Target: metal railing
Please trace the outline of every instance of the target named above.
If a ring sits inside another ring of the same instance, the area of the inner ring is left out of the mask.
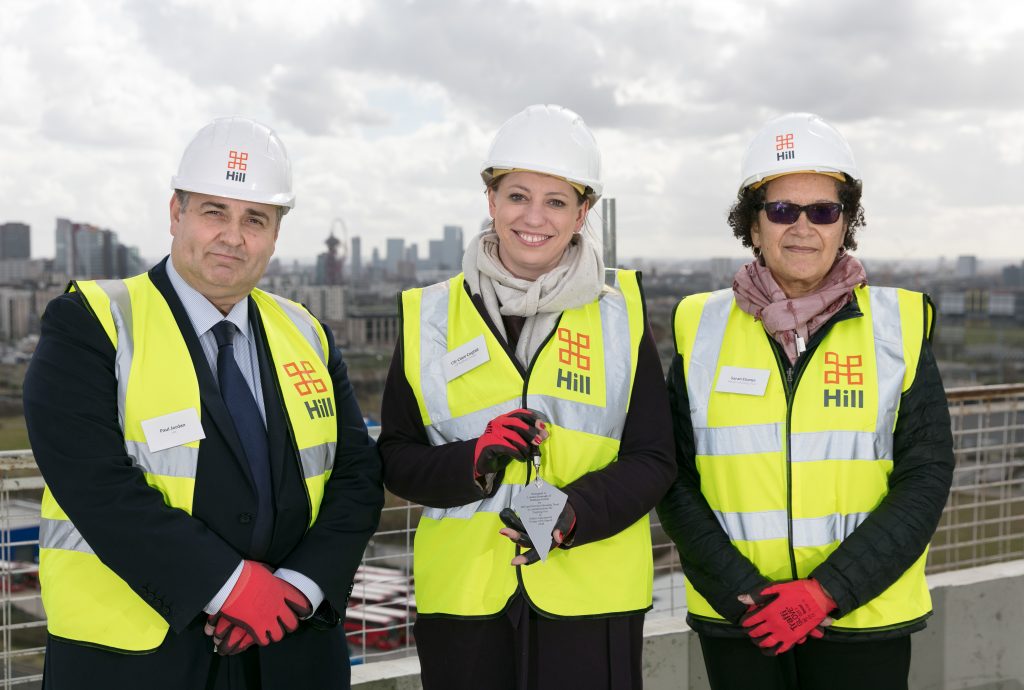
[[[1024,558],[1024,385],[1016,384],[952,389],[947,391],[956,455],[956,466],[951,493],[929,552],[928,572],[935,573]]]
[[[0,451],[0,612],[0,637],[2,644],[0,651],[0,680],[4,689],[17,686],[36,687],[40,681],[45,640],[45,618],[39,593],[36,562],[38,551],[38,500],[44,484],[30,451]]]
[[[948,391],[957,464],[951,495],[930,549],[927,572],[932,573],[1024,558],[1024,384],[953,389]],[[0,574],[0,638],[0,687],[33,687],[39,683],[45,639],[45,621],[39,596],[34,560],[38,546],[32,530],[38,519],[38,502],[43,484],[30,451],[0,452],[0,556],[4,566]],[[366,551],[347,614],[345,625],[353,662],[358,664],[413,654],[412,624],[415,618],[415,599],[411,582],[413,539],[421,508],[389,495],[378,530]],[[654,609],[650,617],[677,615],[686,608],[682,575],[675,547],[665,535],[652,512],[652,534],[655,562]]]

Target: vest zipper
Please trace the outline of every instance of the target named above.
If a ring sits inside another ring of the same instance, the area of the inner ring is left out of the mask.
[[[260,326],[260,335],[266,352],[270,370],[274,376],[273,387],[277,395],[277,401],[282,411],[285,423],[286,434],[290,443],[294,461],[297,466],[300,481],[306,498],[308,513],[305,528],[305,532],[310,529],[313,516],[313,506],[307,483],[295,432],[277,376],[277,368],[261,321]],[[324,365],[329,377],[330,373],[325,361]],[[268,445],[269,443],[269,426],[268,428]],[[276,521],[276,508],[275,510],[275,523]]]
[[[539,358],[540,354],[557,331],[561,318],[561,314],[552,329],[536,350],[526,370],[523,374],[523,385],[521,403],[521,407],[528,409],[528,385],[535,364]],[[516,569],[518,588],[529,603],[532,608],[539,611],[540,609],[533,604],[528,595],[522,576],[522,566],[518,565]],[[533,462],[527,461],[526,487],[532,479]],[[521,367],[513,352],[509,356],[522,373]],[[520,555],[522,551],[520,545],[516,543],[516,556]]]
[[[785,457],[786,467],[786,501],[787,523],[787,539],[788,553],[791,571],[791,579],[798,579],[793,542],[792,481],[791,452],[791,436],[790,432],[793,397],[792,391],[795,389],[794,376],[795,363],[792,367],[785,367],[773,338],[765,330],[765,335],[768,340],[780,372],[784,374],[783,384],[787,407],[786,411],[785,432],[786,453]],[[800,363],[800,358],[796,361]]]
[[[534,366],[538,360],[540,354],[557,331],[561,320],[561,314],[558,320],[552,329],[541,343],[534,354],[523,376],[523,384],[521,406],[528,409],[528,385]],[[532,467],[532,463],[527,462],[528,468],[527,481],[529,481]],[[517,361],[513,355],[513,361]]]
[[[765,330],[765,335],[768,340],[780,371],[785,371],[784,388],[787,404],[785,431],[786,452],[787,538],[792,580],[799,578],[795,557],[795,550],[793,544],[792,476],[791,441],[791,420],[796,390],[807,363],[819,344],[835,324],[847,319],[861,317],[863,312],[850,310],[848,307],[841,310],[811,337],[805,349],[790,367],[785,367],[780,353],[781,347]]]

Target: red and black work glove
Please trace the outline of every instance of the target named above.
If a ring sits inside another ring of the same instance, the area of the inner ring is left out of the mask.
[[[772,656],[788,652],[794,645],[804,643],[808,637],[821,638],[823,634],[821,627],[827,616],[838,607],[836,602],[828,596],[817,581],[809,579],[772,583],[751,595],[755,602],[754,608],[742,617],[741,622],[751,639],[766,655]]]
[[[524,462],[528,461],[532,454],[531,446],[539,444],[542,439],[538,422],[542,423],[537,412],[525,408],[521,408],[492,419],[487,425],[484,434],[477,439],[474,456],[474,474],[477,478],[502,471],[512,459]]]
[[[530,549],[520,554],[526,560],[520,565],[529,565],[541,559],[522,522],[514,510],[510,508],[504,508],[498,515],[507,528],[515,532],[517,536],[514,538],[503,530],[502,533],[518,545]],[[564,548],[571,544],[576,524],[576,513],[567,499],[552,531],[551,549]]]
[[[312,606],[304,594],[285,580],[275,577],[267,565],[247,560],[238,579],[218,613],[211,616],[209,621],[214,627],[213,637],[218,640],[217,652],[222,655],[238,653],[253,643],[263,646],[279,641],[288,633],[297,630],[300,619],[312,615]]]
[[[774,595],[763,595],[760,590],[746,594],[754,603],[747,606],[746,614],[752,613],[767,603],[774,599]],[[830,623],[830,619],[826,618],[823,622],[810,631],[808,635],[798,641],[798,645],[806,642],[808,638],[821,639],[824,637],[824,629],[827,621]],[[766,656],[774,656],[773,650],[764,652]]]

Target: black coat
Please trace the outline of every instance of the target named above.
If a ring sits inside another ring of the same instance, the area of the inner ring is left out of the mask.
[[[536,686],[530,681],[540,676],[557,685],[570,674],[581,688],[639,688],[641,684],[641,655],[644,612],[606,618],[548,618],[524,613],[517,591],[502,611],[489,619],[460,619],[443,616],[418,617],[417,632],[425,642],[418,648],[425,686],[458,690]],[[645,328],[637,354],[637,367],[617,460],[562,487],[577,515],[573,547],[609,538],[648,514],[674,478],[671,429],[662,370],[651,329],[645,313]],[[383,397],[380,445],[386,483],[392,493],[427,506],[444,508],[468,504],[494,494],[500,488],[504,470],[497,475],[489,494],[474,479],[475,438],[432,447],[424,428],[417,400],[404,372],[402,341],[400,336],[391,364]],[[491,321],[479,295],[470,295],[475,307],[514,364],[515,346],[524,323],[522,317],[503,317],[507,340]],[[455,663],[459,650],[479,647],[481,651],[464,663]],[[504,640],[505,648],[495,647],[494,640]]]
[[[668,409],[661,366],[653,336],[645,316],[645,329],[637,354],[637,367],[633,388],[616,461],[597,471],[589,472],[562,488],[578,517],[572,546],[579,546],[613,536],[648,514],[675,477]],[[383,397],[380,445],[386,485],[395,495],[432,507],[445,508],[467,504],[483,499],[488,495],[473,478],[475,439],[432,446],[427,437],[415,396],[404,372],[401,337],[392,360]],[[471,295],[477,310],[513,362],[515,345],[522,323],[509,322],[516,317],[506,317],[506,328],[514,342],[510,344],[492,323],[479,296]],[[500,488],[502,472],[495,479],[490,496]]]
[[[126,453],[118,420],[114,349],[109,339],[78,293],[69,293],[52,300],[43,316],[41,336],[24,385],[25,416],[36,461],[54,496],[100,559],[169,622],[170,631],[162,646],[149,654],[127,655],[49,638],[46,687],[163,688],[204,687],[214,658],[211,641],[202,632],[203,608],[223,585],[243,557],[299,571],[318,584],[326,597],[315,618],[324,631],[305,622],[299,632],[257,652],[263,687],[348,687],[348,660],[341,629],[333,625],[344,612],[351,583],[366,544],[376,527],[383,501],[378,453],[367,432],[340,353],[328,328],[330,374],[334,385],[338,425],[338,450],[316,523],[308,529],[309,507],[301,472],[282,408],[258,312],[249,299],[249,316],[256,339],[266,411],[275,511],[272,539],[264,554],[249,551],[257,500],[242,448],[197,337],[161,262],[148,273],[169,305],[190,352],[200,385],[202,425],[206,436],[200,448],[192,515],[165,505],[162,495],[146,483],[142,472]]]
[[[951,485],[954,461],[948,404],[926,330],[914,382],[902,396],[894,433],[894,463],[888,482],[888,493],[868,518],[811,573],[838,604],[837,618],[870,601],[893,583],[920,557],[936,529]],[[677,478],[657,508],[664,529],[677,544],[683,569],[691,583],[730,624],[713,623],[687,616],[690,626],[699,633],[716,636],[745,636],[744,630],[737,625],[747,608],[736,599],[769,582],[732,544],[702,494],[682,358],[678,353],[669,367],[668,386],[676,444]],[[834,315],[808,342],[807,358],[834,324],[848,318],[864,318],[855,299]],[[857,638],[902,636],[924,627],[923,620],[901,628],[875,633],[839,633],[825,628],[830,640],[854,634]],[[769,338],[784,365],[790,362],[777,343]]]

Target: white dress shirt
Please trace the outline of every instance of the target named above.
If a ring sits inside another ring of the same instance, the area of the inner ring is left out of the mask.
[[[215,380],[217,380],[217,362],[218,346],[212,331],[213,326],[223,320],[231,321],[236,327],[233,344],[236,361],[253,395],[265,424],[266,420],[265,404],[263,398],[255,339],[249,325],[247,299],[240,300],[225,316],[204,296],[185,281],[175,269],[170,256],[166,263],[167,275],[190,320],[197,335]],[[279,567],[274,574],[294,586],[306,596],[315,612],[324,599],[324,592],[313,580],[294,570]],[[204,609],[206,613],[213,614],[220,610],[240,576],[244,563],[240,561],[233,573]]]

